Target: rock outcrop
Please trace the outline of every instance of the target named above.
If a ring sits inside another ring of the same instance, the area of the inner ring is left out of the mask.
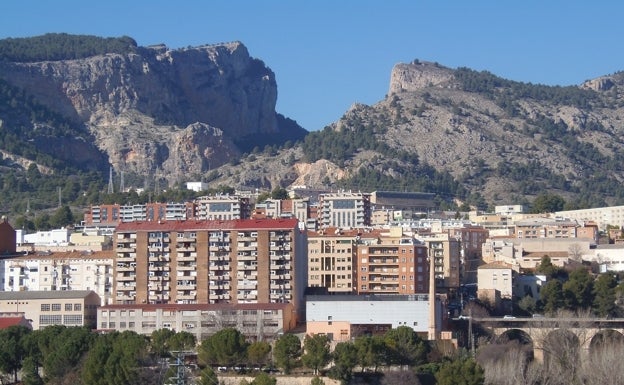
[[[274,74],[262,61],[252,58],[243,43],[234,42],[173,50],[163,46],[139,47],[134,53],[98,55],[83,59],[24,63],[10,62],[0,63],[0,77],[34,97],[36,101],[69,119],[78,127],[84,127],[84,135],[92,138],[117,171],[129,171],[147,175],[160,172],[173,182],[192,173],[200,174],[230,161],[239,156],[241,151],[234,143],[246,137],[280,134],[281,130],[275,109],[277,88]],[[74,141],[71,151],[80,153],[79,142]],[[54,143],[62,149],[64,143]]]

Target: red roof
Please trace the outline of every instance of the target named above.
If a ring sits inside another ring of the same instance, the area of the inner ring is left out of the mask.
[[[118,225],[116,229],[117,232],[156,231],[173,232],[177,231],[202,230],[258,230],[262,229],[267,230],[275,229],[280,230],[287,230],[296,229],[298,225],[298,220],[293,218],[286,219],[251,219],[229,220],[199,220],[171,221],[125,222]]]
[[[293,305],[289,303],[242,303],[236,304],[226,303],[208,304],[202,303],[204,304],[117,304],[101,306],[99,309],[104,310],[131,309],[141,309],[145,311],[160,309],[167,310],[175,310],[179,311],[188,310],[222,310],[226,309],[257,310],[277,310],[286,308]]]
[[[4,329],[8,328],[12,326],[21,325],[23,325],[25,321],[25,317],[0,317],[0,329]]]

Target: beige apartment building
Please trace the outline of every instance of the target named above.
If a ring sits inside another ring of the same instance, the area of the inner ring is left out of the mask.
[[[330,293],[352,293],[356,291],[356,274],[354,268],[357,257],[357,246],[360,236],[360,230],[343,230],[335,228],[329,228],[325,230],[308,232],[308,286],[324,288]]]
[[[433,258],[434,262],[435,277],[436,283],[436,290],[439,292],[448,292],[453,291],[459,288],[461,281],[461,242],[458,238],[451,236],[447,233],[439,233],[420,238],[426,246],[428,253],[428,258]]]
[[[428,293],[429,287],[429,278],[427,246],[408,236],[403,236],[401,228],[393,228],[389,233],[383,234],[374,242],[367,242],[357,246],[356,268],[357,270],[356,281],[357,294],[405,294]]]
[[[97,318],[97,307],[100,306],[101,301],[98,295],[92,291],[68,290],[64,291],[36,291],[0,292],[0,308],[2,312],[23,313],[26,319],[31,320],[33,331],[51,325],[78,326],[87,326],[95,329]]]
[[[306,233],[299,230],[297,219],[268,219],[256,220],[237,220],[145,222],[122,223],[117,227],[114,239],[114,248],[116,252],[115,277],[113,298],[115,304],[191,304],[292,303],[297,311],[301,311],[304,290],[307,283],[307,246]]]

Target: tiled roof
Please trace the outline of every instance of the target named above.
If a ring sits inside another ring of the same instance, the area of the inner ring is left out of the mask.
[[[144,311],[155,310],[159,309],[168,310],[222,310],[226,309],[255,310],[278,310],[293,306],[289,303],[248,303],[234,304],[220,303],[218,304],[124,304],[106,305],[98,308],[104,310],[133,309],[140,309]]]
[[[0,330],[5,329],[11,326],[20,325],[24,319],[24,317],[0,317]]]
[[[69,259],[82,260],[90,260],[113,259],[116,255],[114,250],[107,250],[103,251],[95,251],[91,252],[81,251],[66,251],[62,252],[40,253],[34,253],[26,255],[23,254],[9,259],[13,260],[47,260],[60,259],[65,260]]]
[[[27,300],[50,299],[66,299],[83,298],[95,292],[88,290],[56,290],[54,291],[0,291],[0,300]]]
[[[262,229],[269,230],[273,229],[280,230],[284,229],[288,230],[297,228],[298,220],[293,218],[286,219],[252,219],[230,220],[202,220],[168,221],[126,222],[118,224],[116,230],[118,232],[157,231],[173,232],[178,231],[217,230],[251,230]]]

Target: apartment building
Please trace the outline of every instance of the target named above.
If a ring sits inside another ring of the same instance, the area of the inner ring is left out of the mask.
[[[346,228],[362,228],[366,226],[370,226],[371,220],[370,194],[365,193],[341,192],[336,193],[328,193],[319,195],[318,221],[321,228],[333,227]]]
[[[250,198],[237,195],[223,194],[225,195],[216,195],[199,197],[194,201],[195,207],[195,218],[201,220],[224,220],[249,219],[251,215],[251,211]]]
[[[165,329],[188,332],[196,336],[197,341],[201,341],[227,327],[237,328],[248,340],[263,341],[275,340],[283,333],[292,330],[296,325],[294,308],[292,303],[272,303],[270,304],[170,304],[166,305],[144,304],[111,305],[98,308],[98,328],[102,330],[133,331],[139,334],[150,335],[154,330]]]
[[[80,252],[63,252],[53,253],[43,252],[19,256],[6,259],[0,261],[2,275],[0,277],[2,285],[0,287],[1,291],[64,291],[68,290],[89,291],[94,291],[102,301],[101,306],[110,303],[113,283],[113,261],[114,255],[113,251],[91,252],[84,251]]]
[[[531,218],[517,221],[514,223],[515,227],[515,232],[518,238],[530,239],[531,238],[577,238],[576,228],[580,225],[574,220],[558,218],[548,218],[542,217],[540,218]]]
[[[117,228],[114,243],[116,255],[114,294],[114,304],[191,304],[292,303],[297,311],[301,311],[303,292],[307,284],[307,246],[306,233],[299,230],[297,219],[267,219],[257,220],[248,219],[244,220],[218,220],[121,223]]]
[[[565,218],[569,218],[581,222],[592,222],[596,223],[600,231],[606,231],[609,225],[624,228],[624,206],[613,206],[609,207],[603,207],[586,209],[559,211],[554,214]]]
[[[308,286],[324,288],[330,293],[351,293],[356,292],[357,288],[355,265],[357,257],[357,246],[360,239],[361,230],[343,230],[336,228],[329,228],[324,230],[308,232]]]
[[[0,292],[0,309],[5,312],[23,313],[26,319],[31,320],[33,331],[50,325],[81,326],[95,327],[97,319],[97,308],[101,303],[99,296],[93,291],[66,290],[68,291],[26,291]]]
[[[97,226],[115,226],[121,222],[144,221],[184,220],[195,216],[195,206],[192,202],[178,203],[170,202],[172,203],[153,203],[130,205],[125,205],[113,204],[92,206],[84,215],[84,225],[88,227]]]
[[[266,201],[255,204],[255,209],[252,215],[253,218],[297,218],[300,222],[305,223],[309,217],[309,198],[303,199],[289,199],[285,200],[273,199],[267,199]]]
[[[388,209],[403,210],[417,211],[425,213],[436,206],[434,199],[436,195],[432,193],[414,192],[388,191],[375,191],[370,194],[370,203],[378,209],[384,208]]]
[[[449,228],[448,232],[450,239],[454,238],[458,240],[460,244],[460,278],[462,284],[473,283],[477,283],[477,269],[483,262],[482,254],[483,246],[489,237],[489,231],[481,226],[464,225],[466,226]]]
[[[449,292],[458,289],[460,285],[461,273],[461,243],[459,239],[451,236],[447,233],[438,233],[425,236],[419,236],[418,239],[423,242],[427,249],[428,253],[428,258],[433,258],[434,264],[436,287],[436,292]]]
[[[358,294],[405,294],[428,293],[429,289],[429,272],[427,258],[427,247],[410,236],[404,236],[400,228],[392,228],[388,234],[382,235],[375,241],[371,242],[367,241],[357,245],[357,259],[356,267],[357,271],[356,286]]]

